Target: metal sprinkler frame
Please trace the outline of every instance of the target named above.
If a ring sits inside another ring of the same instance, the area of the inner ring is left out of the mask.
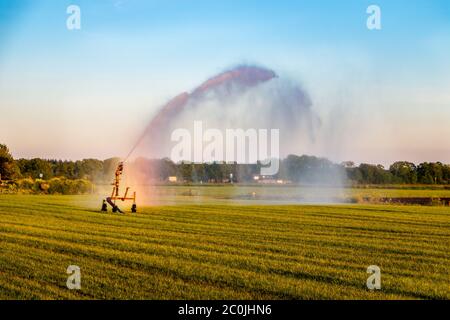
[[[135,213],[137,212],[136,199],[136,191],[133,192],[132,196],[127,196],[129,191],[130,187],[127,187],[123,196],[120,196],[119,188],[120,186],[120,179],[123,172],[124,162],[119,162],[115,172],[115,178],[112,184],[113,186],[111,196],[106,198],[106,200],[103,200],[102,207],[101,211],[107,212],[107,206],[106,202],[110,204],[112,208],[112,212],[118,212],[123,213],[120,208],[116,205],[116,201],[125,201],[132,200],[133,202],[131,208],[131,212]]]

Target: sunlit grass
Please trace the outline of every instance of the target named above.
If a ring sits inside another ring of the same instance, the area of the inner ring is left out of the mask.
[[[204,205],[190,204],[167,206],[140,207],[137,215],[104,214],[98,211],[100,198],[83,196],[0,196],[0,298],[9,299],[267,299],[372,299],[413,298],[450,299],[450,209],[443,207],[361,205],[236,205],[210,202]],[[367,270],[368,265],[378,265],[382,272],[382,289],[373,293],[366,288]],[[82,289],[77,291],[66,289],[67,267],[73,264],[81,267]]]

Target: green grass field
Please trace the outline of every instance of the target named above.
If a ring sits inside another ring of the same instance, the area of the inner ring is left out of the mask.
[[[277,205],[233,204],[210,201],[197,205],[181,192],[177,199],[184,204],[140,207],[137,215],[104,214],[98,211],[101,197],[89,196],[42,196],[0,195],[0,299],[398,299],[450,299],[450,209],[446,207],[363,205]],[[368,265],[378,265],[381,269],[382,290],[370,291],[366,287]],[[66,286],[68,265],[78,265],[81,269],[81,290],[69,290]]]

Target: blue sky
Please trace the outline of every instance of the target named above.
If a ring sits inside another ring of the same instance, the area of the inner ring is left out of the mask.
[[[429,143],[450,134],[447,125],[450,119],[450,2],[445,0],[379,1],[350,0],[342,1],[266,1],[244,0],[222,1],[163,1],[111,0],[62,1],[44,0],[0,0],[0,106],[2,115],[1,140],[9,145],[15,156],[26,157],[82,158],[89,157],[103,158],[124,153],[157,108],[179,92],[191,89],[210,76],[234,65],[244,63],[261,64],[302,83],[310,93],[315,107],[330,131],[340,132],[340,143],[332,141],[313,151],[337,160],[351,158],[356,161],[387,162],[397,157],[414,161],[435,160],[450,162],[450,142]],[[381,7],[382,30],[372,32],[366,28],[367,8],[372,3]],[[66,7],[76,3],[81,9],[81,30],[68,31],[66,27]],[[355,131],[364,129],[368,132],[357,141],[349,142]],[[110,146],[109,139],[116,141],[115,146]]]

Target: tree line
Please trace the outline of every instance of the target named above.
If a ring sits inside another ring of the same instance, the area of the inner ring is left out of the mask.
[[[150,182],[165,182],[171,177],[176,177],[178,182],[201,183],[246,182],[254,182],[255,178],[263,179],[281,180],[285,182],[313,184],[333,184],[340,183],[363,184],[450,184],[450,165],[439,162],[424,162],[417,165],[406,161],[399,161],[394,163],[387,168],[381,165],[363,163],[357,166],[352,162],[346,162],[339,164],[334,163],[327,159],[313,156],[301,155],[290,155],[280,161],[280,170],[275,176],[265,177],[259,175],[262,164],[214,163],[175,163],[168,159],[152,159],[138,158],[127,165],[129,170],[134,170]],[[104,160],[88,159],[73,161],[52,160],[36,158],[32,159],[13,159],[7,147],[0,144],[0,179],[7,180],[14,180],[26,178],[48,180],[58,177],[73,180],[82,179],[97,183],[110,183],[113,177],[116,166],[120,162],[120,158],[112,158]]]

